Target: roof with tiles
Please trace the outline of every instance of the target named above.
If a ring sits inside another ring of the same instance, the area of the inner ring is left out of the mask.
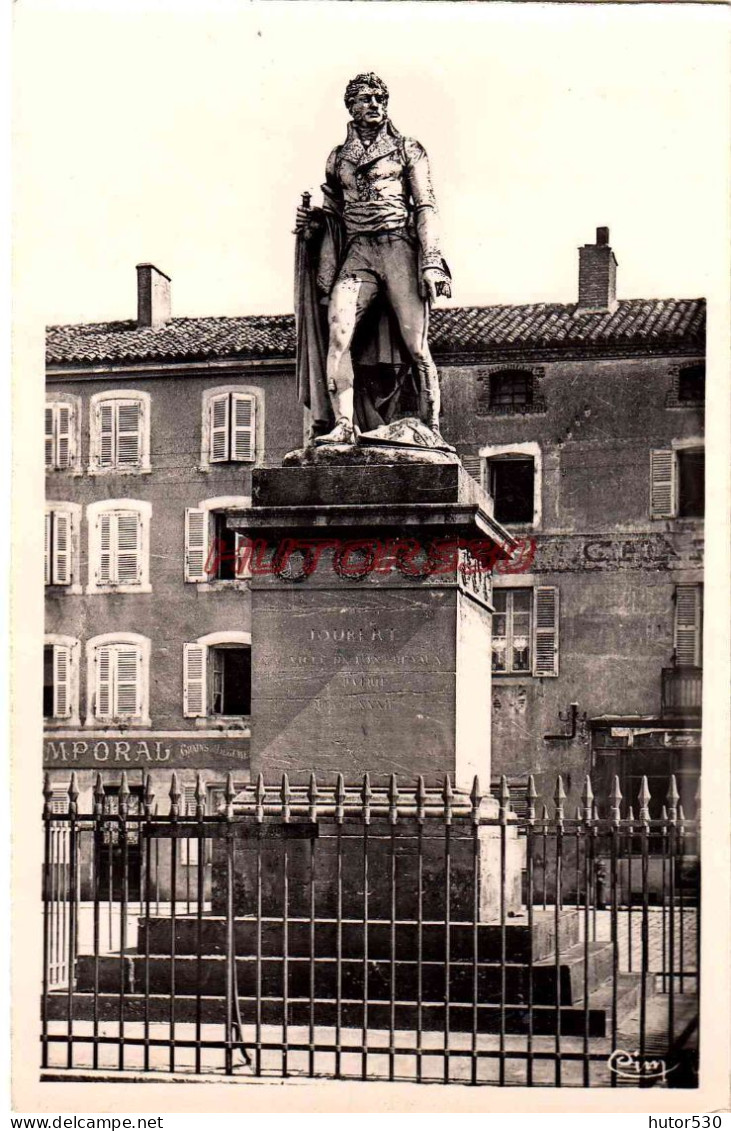
[[[575,304],[540,304],[442,308],[433,312],[430,336],[431,347],[437,355],[504,352],[515,350],[570,350],[634,349],[642,350],[705,348],[705,299],[635,299],[619,301],[613,311],[592,311],[578,308]],[[295,328],[293,315],[259,315],[240,317],[175,318],[160,328],[138,328],[135,322],[114,322],[47,327],[46,354],[48,365],[99,365],[119,363],[174,362],[229,358],[256,359],[293,358],[295,350]]]

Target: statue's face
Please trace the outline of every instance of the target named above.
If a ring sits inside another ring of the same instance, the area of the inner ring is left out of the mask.
[[[386,120],[387,104],[384,94],[379,89],[363,86],[351,101],[349,109],[352,119],[356,124],[371,125],[379,125]]]

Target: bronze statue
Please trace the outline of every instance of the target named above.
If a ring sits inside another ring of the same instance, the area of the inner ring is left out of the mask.
[[[427,340],[430,306],[439,295],[450,296],[450,273],[439,246],[437,212],[426,152],[419,142],[399,134],[387,116],[388,89],[374,73],[360,74],[347,85],[344,102],[351,116],[345,143],[335,148],[327,160],[322,208],[310,209],[308,193],[297,213],[296,315],[298,344],[297,369],[299,398],[312,414],[314,444],[353,444],[363,433],[383,437],[385,425],[409,418],[420,434],[415,443],[431,446],[430,429],[435,447],[443,444],[439,433],[440,385]]]

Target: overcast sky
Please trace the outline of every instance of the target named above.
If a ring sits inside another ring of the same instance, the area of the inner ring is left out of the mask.
[[[708,293],[725,197],[726,130],[713,128],[726,113],[726,36],[720,8],[441,4],[319,3],[159,4],[74,4],[28,0],[16,7],[16,270],[31,278],[39,310],[47,323],[135,317],[135,263],[150,260],[172,276],[174,315],[223,315],[288,311],[292,308],[293,212],[303,189],[319,194],[327,154],[345,135],[344,85],[359,70],[377,70],[391,89],[390,113],[398,129],[419,139],[429,152],[441,212],[444,249],[454,276],[454,301],[461,304],[576,300],[577,245],[593,241],[596,226],[607,224],[619,263],[619,297],[692,297]]]

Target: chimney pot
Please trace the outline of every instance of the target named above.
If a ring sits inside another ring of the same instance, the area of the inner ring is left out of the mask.
[[[136,266],[137,276],[137,328],[151,327],[155,328],[166,324],[171,318],[171,278],[151,263],[143,263]]]
[[[602,311],[613,311],[616,307],[616,275],[617,261],[609,244],[609,227],[597,227],[596,232],[596,243],[583,245],[579,250],[579,267],[578,308],[583,310]]]

